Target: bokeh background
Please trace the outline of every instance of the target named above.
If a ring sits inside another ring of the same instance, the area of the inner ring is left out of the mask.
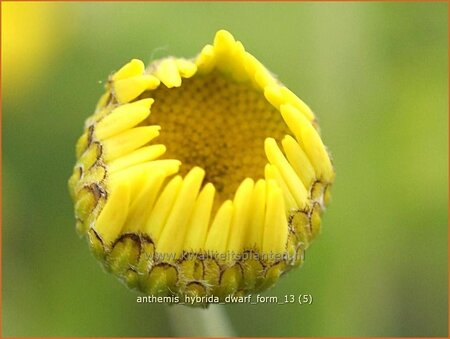
[[[2,172],[3,176],[2,279],[2,336],[153,336],[202,335],[195,325],[191,332],[179,333],[173,324],[194,319],[194,311],[188,308],[178,309],[179,319],[163,305],[137,304],[136,295],[103,271],[89,252],[86,241],[76,236],[71,202],[66,183],[74,163],[74,144],[103,89],[103,83],[109,74],[135,56],[146,61],[168,55],[193,56],[207,43],[211,42],[216,29],[226,28],[287,85],[310,105],[318,116],[324,140],[332,152],[337,173],[332,202],[325,215],[323,232],[308,250],[305,265],[287,275],[266,295],[313,294],[313,305],[228,305],[222,308],[228,315],[236,336],[448,336],[448,68],[447,3],[25,3],[2,2]]]

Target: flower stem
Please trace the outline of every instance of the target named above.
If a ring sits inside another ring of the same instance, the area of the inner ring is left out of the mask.
[[[167,311],[170,320],[171,326],[174,336],[191,337],[231,337],[235,335],[228,317],[222,305],[216,305],[212,304],[208,309],[194,308],[190,308],[180,305],[174,305],[167,307]]]

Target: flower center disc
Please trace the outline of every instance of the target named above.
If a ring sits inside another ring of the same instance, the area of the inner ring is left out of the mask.
[[[162,84],[157,90],[144,93],[141,97],[150,97],[155,99],[150,116],[145,124],[161,126],[161,133],[156,142],[167,145],[167,151],[163,157],[170,159],[179,159],[182,163],[179,173],[184,176],[194,166],[202,167],[206,171],[205,182],[213,183],[217,191],[216,206],[227,199],[232,199],[239,184],[247,177],[258,179],[264,177],[264,167],[267,161],[264,151],[264,139],[269,136],[280,140],[289,131],[280,114],[265,98],[263,94],[248,83],[239,83],[222,73],[215,71],[205,75],[198,75],[184,80],[179,88],[168,88]]]

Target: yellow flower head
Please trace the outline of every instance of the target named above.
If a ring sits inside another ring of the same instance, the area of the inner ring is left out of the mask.
[[[314,115],[307,105],[281,83],[227,31],[222,30],[216,33],[213,45],[206,45],[197,57],[188,59],[170,57],[155,61],[146,68],[141,61],[134,59],[111,76],[94,113],[86,122],[85,129],[76,146],[77,162],[68,184],[74,201],[78,232],[88,235],[90,247],[106,268],[130,286],[148,294],[164,296],[195,297],[202,304],[223,299],[229,295],[240,296],[272,286],[284,272],[302,263],[304,251],[320,229],[320,215],[328,199],[330,186],[334,177],[332,163],[319,135]]]

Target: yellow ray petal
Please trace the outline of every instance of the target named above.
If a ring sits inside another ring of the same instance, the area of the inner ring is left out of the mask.
[[[299,208],[305,207],[307,203],[307,191],[300,179],[290,165],[279,148],[276,142],[273,138],[266,138],[265,143],[265,151],[268,159],[271,163],[277,167],[287,185]]]
[[[145,67],[144,63],[140,60],[136,59],[132,59],[129,63],[126,64],[112,76],[112,81],[116,81],[128,78],[135,76],[141,75],[144,73]]]
[[[191,77],[196,73],[197,69],[197,65],[193,62],[189,60],[185,59],[176,59],[176,65],[180,74],[183,78],[189,78]]]
[[[181,164],[180,160],[170,159],[166,159],[160,160],[151,161],[132,166],[120,171],[117,171],[109,175],[108,182],[111,186],[121,182],[136,182],[134,179],[142,175],[142,173],[150,173],[153,171],[159,171],[163,172],[167,176],[177,173]],[[139,186],[139,183],[136,184]]]
[[[264,95],[267,100],[277,109],[279,110],[280,109],[280,105],[283,104],[284,98],[283,100],[283,96],[281,92],[281,86],[277,84],[273,84],[264,88]]]
[[[165,153],[166,149],[165,145],[157,144],[143,147],[136,150],[124,156],[118,158],[112,161],[108,165],[108,171],[111,173],[136,165],[152,160],[156,159]]]
[[[227,248],[231,253],[236,253],[240,252],[243,248],[244,244],[244,236],[247,232],[248,224],[250,220],[250,208],[252,193],[254,185],[254,181],[250,178],[246,178],[240,185],[236,192],[233,203],[234,207],[235,207],[232,220],[230,233],[230,237],[228,241]]]
[[[300,98],[287,88],[283,86],[280,90],[281,94],[283,97],[284,101],[286,104],[290,104],[297,108],[309,121],[313,121],[315,118],[314,114],[307,104],[304,103]]]
[[[255,74],[254,79],[255,77],[256,82],[260,88],[265,88],[269,86],[273,86],[276,85],[276,80],[275,78],[268,70],[264,69],[259,69]]]
[[[216,64],[219,70],[228,74],[233,72],[234,57],[237,48],[235,39],[229,32],[224,30],[221,30],[216,33],[213,44],[215,57],[216,57]]]
[[[162,60],[157,66],[153,74],[168,88],[179,87],[181,86],[182,81],[178,67],[175,59],[171,58],[167,58]]]
[[[333,168],[327,152],[318,133],[307,119],[292,105],[287,104],[281,106],[281,113],[286,123],[295,135],[297,140],[302,146],[315,170],[317,177],[327,182],[331,182],[333,180],[334,174]]]
[[[276,81],[274,77],[254,56],[247,52],[246,51],[244,56],[243,61],[244,66],[249,76],[257,86],[258,88],[263,89],[267,87],[267,86],[276,85]]]
[[[154,89],[158,87],[160,83],[159,79],[152,75],[141,75],[119,80],[112,83],[113,90],[116,98],[119,103],[125,103],[129,102],[137,97],[141,94],[146,90]]]
[[[115,109],[108,115],[100,121],[97,124],[95,128],[95,137],[100,140],[108,138],[133,127],[148,117],[150,113],[150,108],[154,100],[150,98],[148,99],[144,99],[128,104],[121,105]]]
[[[227,247],[227,243],[229,236],[231,225],[232,218],[234,210],[233,203],[231,200],[226,200],[221,206],[217,212],[212,223],[208,233],[207,239],[205,245],[205,251],[209,253],[225,253]]]
[[[234,50],[236,42],[232,34],[225,30],[219,30],[215,35],[213,45],[215,54],[218,56],[226,55],[227,56]]]
[[[174,203],[173,207],[165,225],[163,228],[160,238],[156,244],[156,249],[161,253],[174,254],[177,259],[181,253],[186,232],[187,221],[188,222],[199,190],[205,174],[204,170],[198,167],[194,167],[186,176]]]
[[[167,176],[162,170],[153,170],[151,171],[144,171],[138,182],[139,186],[139,191],[135,192],[129,210],[128,215],[123,228],[123,232],[133,232],[135,233],[143,229],[147,221],[163,182]]]
[[[94,227],[96,231],[106,244],[110,244],[116,240],[121,231],[127,216],[129,206],[130,194],[128,184],[123,183],[111,188],[109,197],[105,205],[96,222]]]
[[[104,161],[107,162],[114,160],[131,152],[144,145],[159,135],[160,126],[146,126],[144,127],[138,127],[128,130],[117,135],[107,139],[103,141]]]
[[[315,174],[314,169],[309,160],[307,156],[294,138],[288,135],[283,138],[282,143],[283,147],[288,160],[291,165],[304,184],[304,186],[309,188],[315,180]]]
[[[244,62],[245,54],[246,52],[244,47],[240,41],[236,41],[234,48],[234,49],[230,63],[233,79],[239,82],[245,81],[249,79],[249,75],[246,70],[245,67]]]
[[[258,250],[262,249],[263,238],[264,228],[263,229],[265,215],[266,191],[266,180],[261,179],[256,182],[254,189],[252,193],[250,209],[251,215],[249,226],[247,230],[246,241],[245,239],[246,248],[255,248]]]
[[[200,193],[195,203],[192,214],[187,227],[187,232],[184,244],[184,250],[189,251],[199,252],[203,250],[207,234],[210,221],[212,205],[213,205],[215,190],[214,185],[208,183]]]
[[[288,233],[288,229],[284,205],[281,190],[274,180],[269,180],[267,183],[267,197],[265,221],[264,230],[263,251],[264,254],[279,254],[284,252],[287,240]]]
[[[148,220],[144,228],[145,233],[146,233],[157,243],[160,235],[168,217],[170,213],[183,181],[181,176],[176,176],[167,184],[157,200]]]
[[[202,74],[210,72],[214,68],[215,64],[215,57],[214,50],[213,46],[209,44],[205,46],[197,57],[195,61],[198,71],[198,72]]]
[[[247,52],[246,51],[243,60],[244,66],[247,72],[251,77],[255,75],[257,71],[258,72],[265,67],[251,54]]]
[[[286,208],[289,210],[298,209],[299,206],[297,204],[280,172],[276,166],[271,164],[266,164],[265,169],[265,176],[266,180],[267,180],[271,179],[276,181],[279,186],[282,190]]]

